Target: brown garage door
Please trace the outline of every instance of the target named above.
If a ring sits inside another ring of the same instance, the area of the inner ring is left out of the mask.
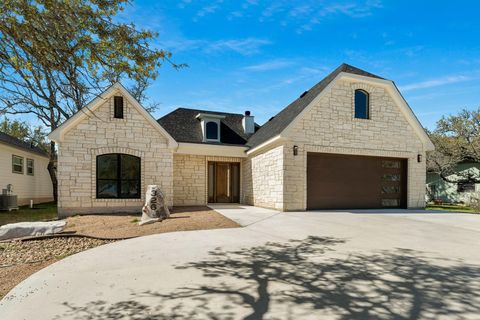
[[[405,208],[407,191],[407,159],[371,157],[317,153],[308,153],[307,158],[307,209],[342,209],[365,208]]]

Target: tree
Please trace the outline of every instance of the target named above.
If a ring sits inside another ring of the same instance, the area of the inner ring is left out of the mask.
[[[48,143],[46,137],[47,135],[44,129],[40,126],[35,127],[31,127],[28,123],[17,120],[10,120],[6,118],[0,122],[0,131],[14,137],[18,139],[32,144],[37,147],[38,147],[47,152],[49,151]]]
[[[435,130],[429,134],[435,146],[435,151],[429,153],[427,159],[427,167],[429,171],[438,173],[443,180],[453,183],[460,183],[467,182],[480,183],[480,177],[475,170],[468,170],[461,172],[457,172],[456,168],[459,163],[466,162],[480,162],[480,108],[476,110],[463,110],[457,115],[452,115],[442,118],[437,122]]]
[[[151,44],[157,35],[150,31],[136,28],[135,24],[119,23],[113,21],[118,13],[123,10],[128,0],[6,0],[0,1],[0,114],[34,114],[48,129],[53,130],[79,110],[89,101],[113,83],[122,80],[132,84],[133,94],[140,99],[144,98],[144,92],[150,82],[158,76],[158,69],[166,61],[176,68],[183,67],[170,62],[171,54],[164,50],[153,48]],[[55,157],[55,143],[51,141],[49,170],[53,185],[55,201],[57,196],[57,180],[53,165]]]

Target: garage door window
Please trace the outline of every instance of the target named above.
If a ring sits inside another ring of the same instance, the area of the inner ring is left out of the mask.
[[[401,177],[399,174],[383,174],[382,179],[383,181],[387,181],[394,182],[400,181]]]
[[[385,168],[392,169],[396,169],[400,168],[400,161],[390,160],[383,160],[382,163],[382,167]]]
[[[400,186],[382,186],[382,193],[385,194],[393,194],[400,193]]]
[[[381,202],[383,207],[398,207],[400,204],[400,200],[398,199],[382,199]]]

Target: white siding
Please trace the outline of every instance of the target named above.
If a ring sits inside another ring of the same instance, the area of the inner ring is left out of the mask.
[[[0,193],[8,184],[12,184],[14,193],[18,196],[18,201],[20,205],[29,203],[30,199],[34,200],[34,203],[52,201],[53,199],[53,190],[51,180],[47,168],[49,162],[48,158],[19,148],[0,143]],[[14,155],[22,157],[24,166],[23,170],[23,174],[13,173],[12,170],[12,155]],[[26,174],[26,167],[27,159],[34,159],[34,176]]]

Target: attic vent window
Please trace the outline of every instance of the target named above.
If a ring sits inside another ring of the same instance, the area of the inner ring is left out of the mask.
[[[210,113],[199,113],[195,118],[201,121],[201,125],[203,137],[203,142],[221,142],[221,122],[225,117],[225,115],[221,115]]]
[[[206,123],[206,139],[209,140],[218,140],[218,126],[217,122],[213,122],[211,121]]]
[[[121,96],[115,96],[114,99],[114,118],[121,119],[123,119],[124,113],[124,104],[123,97]]]

